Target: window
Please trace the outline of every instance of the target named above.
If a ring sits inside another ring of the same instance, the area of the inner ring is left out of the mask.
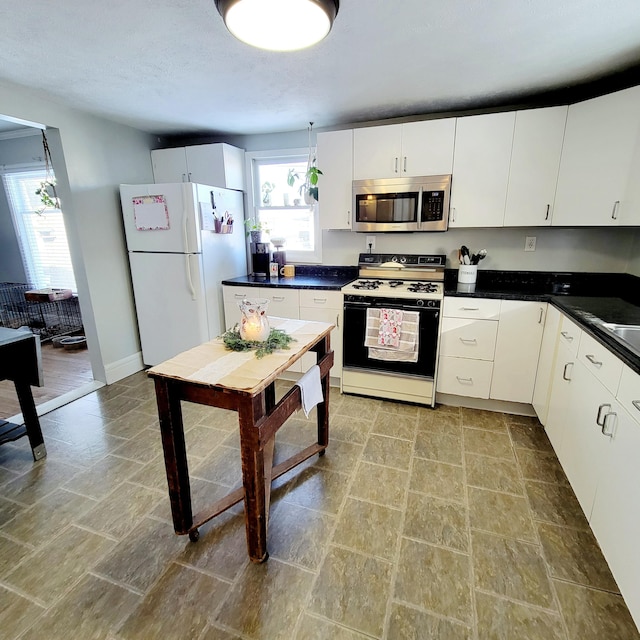
[[[28,281],[37,288],[66,288],[76,292],[76,286],[62,213],[59,209],[47,208],[40,214],[35,212],[42,209],[42,204],[35,192],[47,177],[44,167],[30,170],[6,170],[2,177]]]
[[[269,231],[268,238],[285,238],[285,243],[283,247],[289,261],[313,263],[321,263],[321,240],[318,217],[317,203],[307,204],[302,187],[307,168],[308,152],[304,148],[285,151],[247,153],[252,187],[252,191],[249,198],[250,216],[262,222]],[[289,175],[294,181],[293,187],[288,184]]]

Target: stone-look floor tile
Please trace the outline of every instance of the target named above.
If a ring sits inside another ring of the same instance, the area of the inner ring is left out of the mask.
[[[543,426],[539,422],[536,424],[522,424],[516,423],[508,425],[509,430],[513,443],[515,447],[526,448],[545,451],[549,452],[553,452],[553,448]]]
[[[196,425],[185,432],[185,439],[187,451],[187,455],[189,459],[205,459],[217,446],[221,444],[228,435],[228,432],[218,429],[201,425]]]
[[[513,460],[499,459],[467,453],[465,457],[467,480],[468,485],[492,490],[524,495],[524,485],[519,475],[517,463]]]
[[[365,461],[403,470],[408,470],[413,446],[412,442],[384,436],[372,434],[369,438],[363,452],[362,459]]]
[[[129,387],[124,384],[111,384],[97,390],[90,394],[84,397],[85,401],[104,402],[110,399],[118,396],[124,394],[129,391]]]
[[[342,415],[352,417],[358,419],[372,421],[375,417],[381,406],[381,401],[370,398],[364,398],[356,396],[352,396],[346,395],[338,408],[333,412],[337,415]]]
[[[363,445],[356,443],[351,443],[339,441],[332,441],[331,437],[324,456],[316,459],[315,464],[323,468],[344,473],[350,473],[357,463],[363,451]]]
[[[405,471],[362,462],[358,467],[356,474],[350,489],[351,496],[391,507],[401,507],[404,502],[409,473]]]
[[[317,441],[317,424],[316,420],[309,420],[304,418],[304,413],[299,417],[292,417],[277,431],[276,440],[277,443],[286,443],[300,447],[305,447]],[[333,430],[334,422],[332,417],[331,421],[330,440],[335,437]]]
[[[109,455],[88,469],[78,474],[66,483],[64,487],[77,493],[97,499],[101,499],[111,492],[117,484],[127,479],[143,468],[143,464],[117,456]]]
[[[13,585],[25,593],[45,603],[50,604],[75,582],[84,572],[89,570],[114,548],[115,542],[105,537],[76,527],[71,526],[61,531],[59,536],[40,548],[33,554],[25,558],[14,570],[7,574],[5,580],[8,584]]]
[[[619,592],[617,586],[606,561],[594,536],[590,531],[583,531],[560,527],[544,523],[538,523],[538,529],[544,552],[552,577],[613,592]]]
[[[392,570],[393,565],[385,561],[340,548],[330,547],[313,590],[308,608],[312,611],[350,628],[378,637],[382,635],[386,603],[390,593]]]
[[[376,434],[413,441],[417,427],[417,417],[410,415],[390,413],[380,411],[375,419],[371,432]]]
[[[458,426],[452,429],[446,429],[434,431],[430,428],[425,430],[419,428],[414,447],[414,455],[418,457],[456,465],[462,465],[462,441],[461,430]]]
[[[0,467],[0,487],[5,484],[12,480],[16,479],[20,474],[14,471]]]
[[[166,471],[163,453],[145,465],[138,471],[129,477],[128,481],[134,483],[139,484],[148,488],[160,491],[167,495],[168,489]]]
[[[456,619],[469,625],[472,620],[471,587],[470,580],[471,572],[469,556],[464,554],[403,538],[395,587],[394,598],[447,617]]]
[[[462,426],[474,428],[506,433],[507,429],[504,414],[496,412],[477,409],[466,408],[462,408],[461,411]]]
[[[507,432],[501,433],[483,429],[469,428],[465,427],[463,430],[464,434],[464,448],[465,452],[505,459],[512,460],[514,456],[510,438]]]
[[[57,489],[71,478],[76,479],[81,473],[81,468],[48,460],[45,458],[33,464],[31,469],[3,486],[2,492],[3,497],[29,506],[34,504]]]
[[[23,542],[36,547],[56,536],[59,531],[94,507],[97,503],[95,500],[66,491],[62,489],[58,489],[44,499],[22,512],[13,520],[8,523],[1,529],[6,533]]]
[[[277,558],[290,563],[296,564],[314,571],[318,569],[324,553],[325,546],[335,522],[333,517],[295,505],[284,502],[280,502],[271,512],[269,519],[267,547],[271,558]]]
[[[200,426],[205,426],[229,432],[235,430],[237,431],[239,427],[237,412],[233,411],[210,407],[209,413],[199,419],[196,424]]]
[[[419,431],[428,431],[434,433],[446,433],[452,435],[461,435],[461,428],[460,414],[440,411],[425,411],[418,414],[418,427]]]
[[[545,563],[539,546],[478,531],[472,531],[473,560],[476,588],[545,608],[554,608],[551,586],[547,575]]]
[[[406,404],[392,401],[382,400],[379,411],[391,414],[414,417],[418,417],[421,409],[418,405]]]
[[[129,439],[134,437],[143,430],[150,427],[158,425],[158,417],[135,410],[129,412],[122,418],[118,420],[113,420],[106,422],[104,429],[108,433],[114,436]]]
[[[239,577],[220,610],[216,619],[222,624],[238,631],[248,637],[263,640],[289,639],[312,585],[313,574],[271,558],[268,562],[260,564],[248,564],[243,574]]]
[[[238,449],[222,445],[213,450],[215,451],[200,463],[193,464],[193,475],[204,479],[231,487],[239,486],[242,482],[242,473],[241,458]]]
[[[476,591],[476,604],[478,620],[478,640],[566,640],[560,616],[549,613],[540,609],[534,608]]]
[[[516,456],[523,475],[525,479],[551,483],[569,484],[565,474],[554,452],[552,451],[543,451],[518,447],[516,450]]]
[[[619,640],[638,640],[640,636],[636,627],[621,596],[572,584],[553,580],[557,592],[561,610],[571,639],[592,640],[614,639]]]
[[[162,493],[128,482],[123,482],[117,489],[76,519],[77,523],[91,529],[119,539],[129,534],[145,515],[150,512],[162,497]]]
[[[394,640],[404,640],[430,638],[437,640],[471,640],[473,636],[471,628],[460,623],[441,618],[424,611],[417,610],[398,603],[393,603],[391,612],[387,637]]]
[[[348,416],[338,415],[333,415],[330,420],[330,442],[337,440],[357,444],[364,445],[371,430],[372,424],[371,420],[353,418]]]
[[[398,510],[379,505],[348,498],[344,509],[338,522],[333,538],[334,543],[351,548],[357,551],[392,561],[395,555],[396,547],[399,534],[402,512]]]
[[[539,426],[541,421],[535,416],[529,416],[513,414],[504,414],[504,418],[508,426],[512,425],[517,424],[528,426]]]
[[[229,590],[229,584],[218,579],[179,565],[171,564],[167,570],[121,626],[117,635],[125,640],[137,640],[141,638],[198,638],[206,626],[217,603],[221,601]],[[206,601],[210,606],[202,606]]]
[[[242,640],[240,636],[220,628],[213,625],[209,625],[202,635],[197,640]]]
[[[415,458],[412,466],[410,485],[411,490],[423,493],[447,500],[459,502],[465,502],[464,475],[462,467],[425,459]]]
[[[525,487],[527,496],[534,515],[534,519],[581,529],[589,529],[589,524],[572,489],[567,485],[563,485],[541,482],[525,481]]]
[[[334,515],[338,512],[346,491],[348,477],[343,474],[336,473],[332,471],[314,466],[306,469],[299,474],[284,499],[288,502]]]
[[[467,525],[467,510],[463,505],[448,502],[426,495],[410,492],[406,512],[403,534],[408,537],[415,538],[430,543],[450,548],[467,553],[469,549],[469,535]]]
[[[23,505],[4,499],[0,496],[0,527],[4,525],[7,522],[14,518],[20,513],[24,511],[28,508]]]
[[[234,580],[240,572],[250,562],[247,554],[246,533],[243,513],[228,510],[217,516],[199,528],[200,538],[197,543],[188,543],[185,536],[181,553],[174,555],[176,561],[216,575],[228,580]]]
[[[16,638],[26,629],[33,624],[37,625],[39,617],[44,613],[45,609],[27,599],[7,590],[0,585],[0,630],[6,640]],[[46,636],[40,636],[41,639]]]
[[[162,453],[162,443],[159,431],[152,429],[144,429],[130,439],[126,441],[114,451],[114,455],[132,460],[144,464],[152,460]]]
[[[86,469],[118,448],[127,441],[125,439],[101,433],[94,438],[87,437],[72,443],[67,443],[45,435],[45,440],[47,452],[47,461],[60,463],[75,467]]]
[[[323,618],[304,613],[294,640],[368,640],[371,636],[366,636],[359,633],[336,624]]]
[[[522,540],[537,543],[538,541],[527,500],[523,497],[471,487],[468,490],[470,527]]]
[[[17,542],[0,535],[0,578],[2,578],[14,568],[19,562],[33,551],[33,548]]]
[[[104,401],[100,401],[97,410],[99,415],[107,419],[112,420],[123,418],[129,411],[136,410],[143,410],[142,407],[145,406],[145,402],[138,398],[133,398],[123,394]],[[155,399],[148,404],[155,406]]]
[[[24,640],[67,640],[71,638],[82,638],[96,640],[107,640],[110,632],[116,629],[135,607],[140,599],[139,595],[94,576],[86,574],[79,583],[53,607],[23,636]]]
[[[144,518],[141,523],[111,550],[94,569],[95,573],[117,582],[134,588],[144,592],[154,583],[163,572],[167,564],[177,556],[186,545],[191,544],[187,536],[176,536],[171,525],[148,518]]]

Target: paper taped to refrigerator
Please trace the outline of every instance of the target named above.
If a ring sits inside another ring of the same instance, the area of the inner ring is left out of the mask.
[[[170,228],[169,215],[164,195],[135,196],[132,200],[134,208],[134,217],[136,229],[141,231],[156,230],[167,230]]]

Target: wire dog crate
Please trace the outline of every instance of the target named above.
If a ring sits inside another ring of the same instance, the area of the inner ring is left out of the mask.
[[[49,301],[34,301],[25,299],[25,293],[33,289],[31,285],[15,283],[0,283],[0,326],[16,329],[23,326],[27,326],[44,341],[57,336],[67,335],[83,330],[82,320],[77,296],[65,299]]]

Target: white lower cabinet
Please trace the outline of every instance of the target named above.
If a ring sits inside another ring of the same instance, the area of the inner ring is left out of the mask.
[[[493,361],[487,361],[449,356],[440,356],[439,363],[437,385],[437,391],[441,393],[450,394],[475,398],[488,399],[493,365]]]
[[[555,307],[548,305],[535,380],[532,404],[541,424],[546,425],[549,407],[551,384],[558,340],[558,336],[561,314]]]

